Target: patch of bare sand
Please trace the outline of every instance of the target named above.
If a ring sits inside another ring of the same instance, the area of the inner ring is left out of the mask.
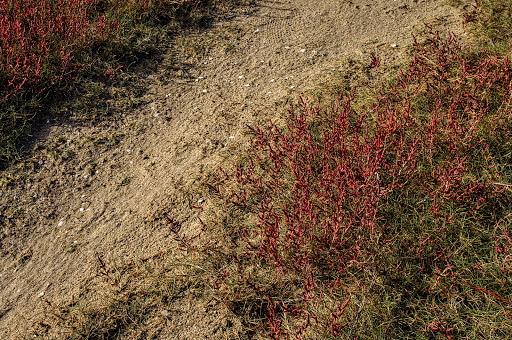
[[[276,114],[287,103],[322,81],[347,58],[367,61],[371,52],[380,56],[384,65],[398,64],[405,56],[405,48],[412,43],[411,33],[423,28],[424,23],[433,23],[445,30],[461,32],[461,17],[454,9],[437,0],[284,0],[280,1],[260,0],[255,8],[239,9],[231,22],[217,22],[215,27],[197,36],[183,39],[183,46],[194,39],[205,41],[208,45],[205,53],[182,61],[194,64],[190,70],[173,76],[162,66],[138,81],[147,89],[134,108],[115,118],[87,125],[60,123],[48,124],[48,135],[38,142],[29,161],[30,170],[11,169],[4,173],[4,180],[0,194],[1,209],[0,339],[21,338],[30,324],[45,307],[45,300],[60,303],[73,300],[90,280],[98,274],[98,255],[106,261],[148,257],[162,250],[171,251],[175,246],[167,229],[152,222],[150,216],[164,204],[189,229],[198,228],[192,207],[199,198],[188,192],[188,186],[192,180],[215,165],[219,155],[228,150],[235,152],[247,124],[257,124]],[[234,338],[242,333],[230,334],[227,325],[237,323],[229,313],[204,301],[196,301],[181,308],[181,315],[166,321],[157,336],[178,339]],[[176,48],[169,48],[167,59],[179,52]]]

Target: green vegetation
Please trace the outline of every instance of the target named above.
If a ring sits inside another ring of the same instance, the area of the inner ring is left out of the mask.
[[[459,0],[450,0],[449,3],[464,9],[464,23],[477,40],[476,44],[481,48],[489,49],[499,54],[505,54],[509,52],[510,39],[512,36],[512,1],[508,0],[499,1],[493,0],[479,0],[470,5],[463,6],[463,1]]]

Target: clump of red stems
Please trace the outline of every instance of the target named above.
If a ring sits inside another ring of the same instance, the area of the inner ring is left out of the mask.
[[[291,107],[284,127],[271,122],[265,127],[251,127],[252,143],[248,158],[226,171],[220,171],[213,187],[215,194],[234,209],[256,218],[238,226],[232,233],[232,256],[238,269],[224,274],[216,283],[221,288],[228,283],[230,276],[238,277],[236,285],[260,297],[270,335],[278,340],[281,336],[303,338],[311,326],[322,328],[332,335],[341,335],[353,320],[343,315],[350,306],[350,293],[343,287],[366,285],[359,274],[370,269],[390,280],[398,280],[405,275],[405,262],[388,261],[385,252],[399,251],[417,265],[417,273],[434,279],[427,292],[436,292],[438,282],[457,280],[457,270],[445,238],[462,215],[468,223],[488,224],[499,219],[504,202],[511,202],[500,168],[511,149],[511,131],[512,65],[508,57],[499,57],[483,53],[478,56],[465,54],[454,36],[441,38],[438,33],[434,33],[424,44],[415,43],[414,58],[395,80],[377,90],[373,103],[362,108],[354,105],[358,92],[340,97],[336,105],[328,109],[302,101],[297,107]],[[421,237],[406,237],[403,233],[412,225],[416,211],[423,213]],[[261,263],[267,271],[257,270],[254,263]],[[406,250],[399,249],[397,240],[408,246]],[[378,57],[373,57],[372,66],[378,67]],[[284,320],[293,320],[284,328]]]
[[[168,0],[151,1],[145,0],[114,1],[84,0],[0,0],[0,87],[0,99],[5,99],[23,90],[34,89],[41,91],[45,88],[70,79],[74,72],[83,66],[75,59],[86,49],[115,35],[123,21],[130,17],[139,18],[165,5],[180,5],[186,2],[198,2],[194,0],[183,0],[179,2]]]

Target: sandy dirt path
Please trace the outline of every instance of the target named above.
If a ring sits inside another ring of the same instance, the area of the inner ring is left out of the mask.
[[[44,301],[70,301],[97,271],[99,254],[107,260],[147,257],[173,246],[167,229],[152,223],[150,217],[163,203],[191,228],[197,225],[190,205],[199,199],[188,194],[186,188],[193,179],[214,166],[218,155],[229,149],[234,150],[248,124],[256,124],[271,117],[288,103],[327,78],[331,69],[339,69],[346,58],[367,61],[371,52],[381,56],[383,64],[391,65],[403,59],[405,48],[413,42],[411,34],[428,22],[458,33],[462,28],[458,12],[436,0],[284,0],[278,1],[260,0],[255,7],[239,9],[230,21],[216,23],[213,28],[197,36],[184,39],[183,43],[197,39],[210,44],[206,52],[181,61],[194,64],[188,71],[170,76],[162,65],[153,73],[142,76],[140,81],[147,90],[132,109],[116,118],[83,126],[54,121],[47,125],[47,135],[37,143],[32,157],[30,170],[10,169],[0,191],[2,234],[0,267],[0,339],[16,338],[44,306]],[[192,308],[182,329],[167,334],[179,339],[220,338],[214,327],[204,330],[205,317],[193,318],[197,310]],[[170,48],[168,58],[179,52]],[[195,328],[194,319],[203,322]],[[215,317],[210,315],[210,323],[215,323]]]

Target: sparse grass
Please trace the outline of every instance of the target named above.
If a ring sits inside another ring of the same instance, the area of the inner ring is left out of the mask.
[[[202,197],[208,196],[212,206],[203,212],[203,238],[183,233],[179,222],[167,217],[164,221],[189,257],[183,273],[194,280],[183,285],[183,290],[169,291],[170,283],[176,285],[177,273],[170,270],[155,306],[156,287],[162,287],[153,280],[144,291],[127,289],[106,270],[105,264],[99,265],[108,283],[113,283],[112,304],[75,311],[73,306],[53,311],[55,323],[70,330],[78,338],[99,338],[119,336],[144,324],[142,319],[194,285],[201,288],[205,294],[222,302],[242,320],[248,337],[323,339],[437,339],[512,338],[512,166],[512,113],[511,100],[512,64],[509,50],[489,48],[489,41],[464,50],[452,36],[442,37],[434,32],[425,43],[415,45],[414,57],[395,79],[366,95],[342,84],[342,94],[333,107],[314,106],[305,101],[291,108],[286,122],[251,128],[252,146],[246,154],[233,159],[236,163],[204,179]],[[486,37],[497,36],[493,29],[508,26],[496,18],[480,23],[483,17],[467,20]],[[508,15],[501,2],[484,1],[482,7],[498,15]],[[129,268],[127,276],[140,283],[152,276]]]
[[[167,322],[165,321],[180,314],[181,308],[176,307],[176,303],[184,303],[195,297],[203,297],[206,291],[201,280],[202,270],[189,264],[191,257],[184,255],[170,259],[167,254],[161,253],[154,257],[109,267],[99,257],[98,264],[99,269],[98,278],[104,278],[95,282],[94,286],[83,290],[82,295],[76,300],[65,306],[59,306],[47,300],[48,307],[44,318],[35,324],[31,334],[38,336],[48,336],[63,339],[144,339],[151,335],[157,336]]]
[[[512,37],[512,0],[506,0],[499,1],[495,0],[479,0],[473,1],[453,0],[449,0],[448,3],[463,9],[464,13],[464,23],[472,34],[475,36],[477,44],[484,48],[489,49],[499,54],[508,53],[510,41]]]

